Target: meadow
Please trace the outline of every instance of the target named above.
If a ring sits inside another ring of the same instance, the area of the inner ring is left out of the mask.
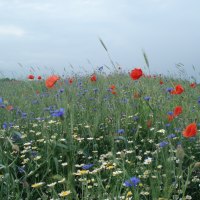
[[[87,76],[57,77],[50,86],[46,83],[47,77],[36,77],[40,74],[29,75],[26,80],[0,80],[0,199],[21,200],[47,200],[51,199],[86,200],[173,200],[200,199],[200,140],[198,128],[200,127],[200,86],[194,82],[187,81],[180,78],[167,77],[160,75],[135,75],[122,72],[114,72],[108,75],[103,73],[105,68],[101,67],[93,74]]]

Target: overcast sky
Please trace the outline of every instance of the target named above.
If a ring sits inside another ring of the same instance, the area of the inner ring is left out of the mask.
[[[31,67],[35,68],[35,74],[43,74],[50,73],[54,70],[62,75],[65,67],[67,73],[71,72],[70,63],[74,66],[74,72],[80,72],[87,71],[90,73],[96,68],[105,64],[111,66],[107,55],[99,41],[100,36],[106,45],[113,60],[121,65],[123,69],[130,70],[136,67],[140,67],[144,68],[145,64],[142,53],[144,49],[148,57],[152,73],[177,73],[176,64],[181,62],[189,75],[193,75],[199,73],[200,69],[200,0],[0,0],[0,71],[6,75],[21,76],[25,76],[30,73]],[[192,67],[194,65],[197,71],[194,73]],[[22,63],[22,67],[17,63]],[[89,59],[91,64],[87,63]]]

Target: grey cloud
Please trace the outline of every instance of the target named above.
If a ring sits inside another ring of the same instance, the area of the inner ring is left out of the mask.
[[[0,61],[0,69],[9,69],[10,71],[18,69],[18,62],[24,63],[26,74],[31,66],[50,66],[62,73],[63,68],[69,65],[68,63],[74,64],[77,71],[83,66],[92,72],[93,67],[86,62],[89,58],[94,66],[110,63],[109,62],[106,53],[98,41],[99,36],[104,40],[114,60],[122,64],[126,69],[130,69],[136,66],[144,66],[144,62],[141,51],[143,48],[147,52],[150,62],[152,71],[160,73],[175,69],[175,64],[179,62],[183,62],[188,70],[193,64],[199,67],[198,50],[200,46],[198,39],[200,32],[198,27],[200,16],[198,9],[200,4],[197,0],[190,1],[182,0],[170,0],[166,1],[156,0],[126,0],[122,1],[106,0],[47,0],[41,1],[37,0],[33,1],[17,0],[5,0],[0,2],[0,16],[1,20],[0,27],[13,27],[18,28],[23,31],[22,37],[15,37],[11,34],[5,34],[1,35],[0,40],[1,45],[0,52],[1,56]]]

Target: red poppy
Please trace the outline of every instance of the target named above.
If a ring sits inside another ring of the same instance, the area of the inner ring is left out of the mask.
[[[168,115],[168,121],[172,121],[174,119],[174,115]]]
[[[184,87],[183,89],[182,84],[181,86],[180,84],[176,86],[174,90],[171,91],[171,94],[182,94],[180,93],[184,92]]]
[[[38,76],[38,80],[41,80],[43,78],[40,76]]]
[[[57,75],[53,75],[49,77],[48,77],[45,82],[46,87],[48,88],[52,88],[56,82],[60,79]]]
[[[196,87],[196,83],[191,83],[190,86],[191,88],[195,88]]]
[[[73,79],[71,78],[69,78],[68,81],[69,84],[72,84],[73,83]]]
[[[29,74],[28,79],[33,80],[34,79],[34,75],[30,75]]]
[[[95,74],[94,74],[92,75],[91,75],[90,79],[92,82],[96,82],[97,78]]]
[[[110,88],[112,90],[116,89],[116,86],[114,85],[110,85],[109,89]]]
[[[160,83],[161,86],[164,82],[162,80],[161,79],[159,83]]]
[[[189,137],[193,137],[196,136],[197,132],[197,127],[196,123],[192,123],[188,125],[183,132],[183,136],[189,138]]]
[[[148,120],[147,121],[147,127],[150,128],[151,128],[152,124],[152,120],[150,119]]]
[[[174,116],[177,116],[181,114],[183,110],[181,106],[176,106],[174,109],[173,114],[174,112]]]
[[[117,94],[115,90],[114,91],[113,89],[111,93],[115,95]]]
[[[130,74],[130,77],[134,80],[136,80],[140,78],[143,74],[142,70],[140,68],[136,68],[132,70]]]
[[[6,108],[9,112],[10,111],[14,109],[12,105],[8,105]]]

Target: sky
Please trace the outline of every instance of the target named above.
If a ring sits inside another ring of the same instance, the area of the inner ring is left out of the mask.
[[[119,66],[124,70],[131,70],[136,67],[140,67],[146,71],[145,64],[142,51],[145,51],[148,57],[151,73],[172,74],[179,74],[181,70],[177,68],[177,64],[182,63],[187,76],[193,76],[199,80],[200,62],[200,58],[199,54],[200,46],[200,11],[200,0],[0,0],[0,73],[5,76],[18,77],[26,76],[30,73],[39,74],[45,74],[56,73],[60,74],[81,73],[93,73],[98,67],[108,65],[112,71],[112,66],[107,53],[101,44],[99,38],[103,40],[114,63]]]

